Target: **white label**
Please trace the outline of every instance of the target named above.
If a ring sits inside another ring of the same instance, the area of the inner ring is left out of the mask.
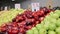
[[[20,9],[20,4],[15,4],[15,9]]]
[[[39,10],[39,6],[40,8],[39,3],[31,3],[32,9],[33,12],[35,8],[37,10],[35,11]]]
[[[5,6],[4,10],[7,10],[7,6]]]

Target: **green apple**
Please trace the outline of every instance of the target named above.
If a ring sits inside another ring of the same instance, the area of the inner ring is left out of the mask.
[[[55,13],[51,12],[50,15],[53,15]]]
[[[60,26],[60,19],[58,19],[56,24],[59,28]]]
[[[55,13],[59,15],[60,15],[60,10],[56,10]]]
[[[56,32],[54,31],[48,31],[48,34],[56,34]]]
[[[33,27],[32,29],[34,34],[38,34],[38,31],[36,27]]]
[[[56,29],[56,25],[53,23],[52,22],[49,26],[49,30],[55,30]]]
[[[43,25],[45,29],[47,29],[48,30],[50,23],[49,21],[46,21],[44,25]]]
[[[39,30],[39,34],[47,34],[47,33],[46,29],[43,28]]]
[[[56,30],[57,34],[60,34],[60,27],[56,28]]]
[[[34,30],[29,30],[25,33],[28,34],[34,34],[33,31]]]
[[[57,22],[57,20],[53,18],[49,21],[52,23],[56,24]]]
[[[38,24],[37,23],[36,28],[39,30],[43,27],[42,24]]]
[[[52,18],[56,18],[55,19],[59,17],[59,15],[55,13],[55,14],[52,15]]]

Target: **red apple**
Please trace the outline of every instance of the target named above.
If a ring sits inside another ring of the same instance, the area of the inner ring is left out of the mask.
[[[12,29],[12,33],[18,33],[18,27],[13,27]]]

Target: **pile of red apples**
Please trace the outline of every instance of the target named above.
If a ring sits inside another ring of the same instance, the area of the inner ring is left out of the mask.
[[[32,28],[33,27],[37,26],[35,25],[41,23],[41,21],[43,21],[46,15],[50,13],[51,11],[52,10],[45,8],[43,8],[37,11],[31,12],[33,11],[27,10],[23,12],[25,13],[19,14],[14,18],[11,20],[13,21],[6,24],[3,24],[0,28],[1,33],[4,34],[26,34],[26,31]]]

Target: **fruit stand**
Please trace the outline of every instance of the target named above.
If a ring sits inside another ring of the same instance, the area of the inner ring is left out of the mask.
[[[39,8],[39,10],[36,10],[32,11],[31,9],[27,9],[26,10],[24,9],[19,8],[21,9],[12,9],[0,11],[0,34],[60,34],[60,7],[52,7],[54,8],[49,7],[50,8],[46,7],[43,7]],[[48,6],[49,2],[47,5]],[[36,9],[35,7],[34,9]],[[8,1],[9,0],[7,0],[7,1]],[[49,0],[49,1],[50,1],[51,0]],[[4,0],[4,2],[5,2],[5,1]],[[10,2],[11,2],[11,1],[10,0]],[[13,0],[13,2],[14,2],[14,1]],[[51,4],[52,4],[52,3],[51,2]],[[30,7],[29,6],[29,8],[30,8]]]
[[[25,10],[21,9],[19,10],[15,9],[11,9],[11,10],[4,12],[6,11],[1,11],[0,14],[0,33],[3,34],[57,34],[55,33],[60,34],[60,21],[59,23],[60,19],[60,11],[59,13],[60,10],[55,9],[57,10],[55,10],[46,8],[46,7],[43,8],[37,11],[32,12],[31,10]]]

